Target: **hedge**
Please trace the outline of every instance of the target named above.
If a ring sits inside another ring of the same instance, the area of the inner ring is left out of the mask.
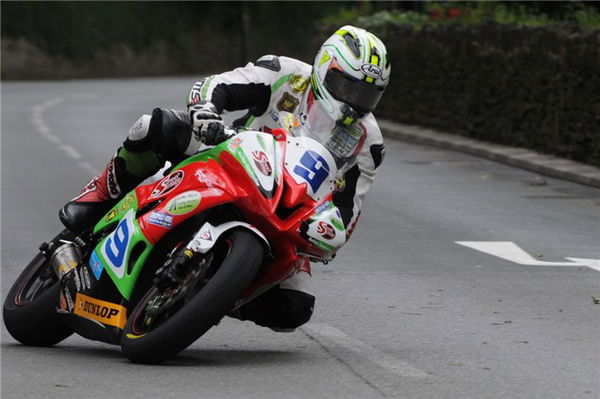
[[[467,26],[452,24],[417,29],[406,26],[389,26],[381,35],[388,48],[392,64],[392,80],[377,111],[378,117],[435,128],[452,133],[509,145],[521,146],[590,164],[600,166],[600,31],[570,26],[536,27],[521,27],[489,23]]]

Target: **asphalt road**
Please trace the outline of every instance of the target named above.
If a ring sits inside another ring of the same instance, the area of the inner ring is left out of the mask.
[[[600,398],[600,308],[591,297],[600,295],[600,272],[585,266],[526,266],[461,245],[457,241],[513,242],[538,261],[567,262],[566,257],[600,259],[600,190],[549,178],[462,154],[387,140],[387,157],[365,206],[361,223],[334,263],[314,268],[314,290],[318,298],[312,322],[293,334],[279,334],[244,321],[226,320],[172,361],[162,366],[135,366],[122,357],[118,348],[74,336],[53,348],[29,348],[19,345],[3,329],[1,352],[1,398],[271,398]],[[158,105],[181,108],[192,78],[20,83],[2,83],[2,191],[1,284],[4,296],[19,272],[32,257],[38,244],[58,231],[57,211],[108,159],[138,116]]]

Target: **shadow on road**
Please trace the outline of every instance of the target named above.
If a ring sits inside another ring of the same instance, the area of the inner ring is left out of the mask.
[[[293,363],[298,361],[298,357],[303,355],[299,352],[292,351],[262,350],[248,350],[230,349],[226,348],[222,349],[198,349],[192,348],[184,351],[164,365],[177,366],[184,366],[189,367],[198,366],[227,367],[239,365],[258,366],[262,364],[269,365],[277,363]]]
[[[297,362],[302,353],[293,351],[260,350],[218,349],[198,349],[192,348],[183,351],[177,356],[158,367],[228,367],[240,365],[255,366]],[[5,358],[18,352],[25,356],[32,355],[39,357],[55,357],[62,360],[72,359],[77,361],[83,357],[89,361],[106,359],[115,362],[116,364],[129,363],[118,347],[107,346],[105,347],[78,345],[57,345],[53,347],[29,347],[14,343],[2,343],[0,347]]]

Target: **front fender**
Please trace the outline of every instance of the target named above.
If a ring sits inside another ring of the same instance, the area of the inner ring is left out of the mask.
[[[220,236],[227,231],[236,228],[243,228],[248,230],[262,241],[266,254],[271,254],[271,247],[269,242],[262,232],[252,225],[241,221],[230,221],[214,226],[208,222],[204,223],[200,229],[186,247],[195,252],[206,253],[213,247]]]

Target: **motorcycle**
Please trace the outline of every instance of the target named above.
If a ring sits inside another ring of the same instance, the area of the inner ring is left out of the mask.
[[[136,363],[159,363],[169,359],[190,345],[225,316],[277,284],[302,270],[310,272],[309,259],[327,262],[347,238],[339,209],[332,202],[337,177],[351,161],[350,156],[341,157],[340,153],[354,147],[358,140],[355,132],[336,139],[333,146],[321,140],[315,127],[285,114],[286,128],[270,132],[244,131],[218,145],[184,160],[157,182],[139,186],[127,194],[90,229],[77,236],[66,230],[40,246],[39,251],[14,283],[4,303],[3,316],[8,332],[23,345],[51,346],[76,333],[86,338],[120,346],[125,356]]]

